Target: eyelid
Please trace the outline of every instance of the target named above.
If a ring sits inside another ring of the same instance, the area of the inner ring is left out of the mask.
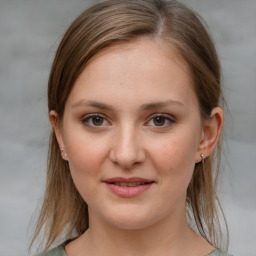
[[[98,113],[91,113],[86,115],[81,118],[82,123],[88,127],[95,128],[95,127],[100,128],[104,127],[107,125],[102,125],[98,126],[94,125],[90,125],[88,122],[89,119],[95,117],[101,117],[107,122],[111,125],[111,123],[105,115]],[[154,126],[160,128],[164,128],[168,126],[169,126],[176,121],[174,117],[172,115],[164,113],[156,113],[151,115],[150,116],[146,122],[146,126],[151,126],[147,124],[153,119],[157,117],[164,117],[169,123],[169,124],[161,126]]]
[[[89,125],[87,121],[91,118],[96,117],[101,117],[110,124],[111,124],[108,120],[105,115],[98,113],[90,113],[92,114],[88,114],[81,118],[82,123],[87,126],[90,127],[95,128],[95,127],[99,128],[101,127],[105,127],[105,125],[97,126]]]
[[[165,120],[168,120],[171,124],[162,126],[158,126],[158,128],[162,128],[160,127],[164,128],[170,125],[175,122],[176,121],[174,117],[169,114],[163,113],[156,113],[154,114],[149,117],[147,122],[145,123],[147,123],[153,119],[157,117],[163,117],[167,119]],[[155,127],[157,127],[156,125]]]
[[[149,120],[156,117],[164,117],[173,121],[175,121],[175,119],[172,115],[165,113],[155,113],[151,115],[150,115],[149,119],[148,117]]]

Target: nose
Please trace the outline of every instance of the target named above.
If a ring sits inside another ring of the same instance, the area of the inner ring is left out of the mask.
[[[130,127],[126,126],[118,131],[115,135],[110,153],[110,157],[111,161],[123,168],[125,169],[129,169],[133,167],[135,165],[141,163],[145,160],[145,151],[141,142],[141,135],[134,127]]]

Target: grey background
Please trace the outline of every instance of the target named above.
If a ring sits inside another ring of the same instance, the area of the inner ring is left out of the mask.
[[[72,20],[89,4],[96,1],[78,0],[0,0],[0,256],[24,256],[28,254],[27,249],[37,211],[37,207],[43,195],[45,176],[48,136],[50,128],[47,117],[46,96],[46,88],[49,71],[53,56],[61,36]],[[224,162],[225,172],[222,178],[222,184],[220,192],[230,231],[230,252],[235,255],[251,256],[255,255],[254,243],[256,236],[256,102],[256,0],[189,0],[181,2],[187,3],[205,19],[214,38],[223,68],[223,82],[225,95],[229,108],[226,130],[227,145],[225,149]]]

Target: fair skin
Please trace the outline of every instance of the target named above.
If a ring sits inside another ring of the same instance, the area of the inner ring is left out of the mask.
[[[50,117],[60,148],[66,148],[62,156],[69,164],[72,177],[79,192],[88,205],[90,226],[89,230],[65,247],[68,256],[105,255],[140,255],[155,256],[164,255],[203,256],[215,249],[190,229],[186,221],[186,191],[192,175],[195,163],[200,162],[202,152],[207,158],[215,148],[223,123],[223,111],[218,107],[213,109],[208,121],[201,119],[198,100],[193,88],[193,82],[187,65],[174,49],[166,48],[163,42],[152,40],[142,39],[133,42],[116,45],[96,56],[83,71],[76,81],[66,103],[63,119],[59,119],[58,114],[54,111],[50,111]],[[126,179],[120,183],[119,177]],[[146,179],[146,184],[140,181]]]

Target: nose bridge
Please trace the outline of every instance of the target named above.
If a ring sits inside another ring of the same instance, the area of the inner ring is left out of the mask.
[[[113,140],[113,146],[110,154],[111,160],[117,164],[118,164],[123,168],[128,168],[132,167],[135,163],[139,163],[144,161],[145,155],[142,143],[141,142],[140,137],[141,135],[139,130],[134,124],[130,123],[126,123],[121,126],[117,129],[117,131]]]

